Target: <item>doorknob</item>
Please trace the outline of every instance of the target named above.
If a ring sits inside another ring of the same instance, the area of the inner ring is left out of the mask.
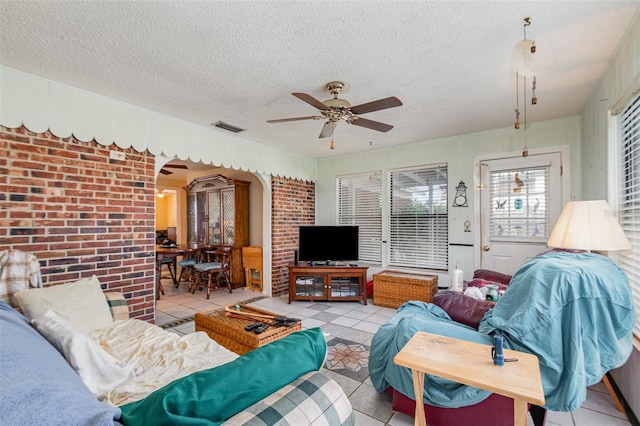
[[[485,252],[490,250],[490,247],[488,245],[484,245],[483,247],[482,245],[482,250],[485,251]]]

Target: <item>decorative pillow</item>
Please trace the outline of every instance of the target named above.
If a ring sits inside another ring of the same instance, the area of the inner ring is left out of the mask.
[[[28,319],[32,320],[39,317],[48,309],[52,310],[79,330],[88,333],[96,329],[103,328],[111,324],[113,320],[109,307],[97,277],[95,275],[90,278],[86,278],[70,283],[37,289],[29,289],[16,293],[14,297],[23,313]]]
[[[125,299],[122,293],[118,292],[106,292],[104,294],[107,300],[108,305],[111,313],[114,320],[125,320],[129,319],[129,308]]]
[[[0,391],[0,424],[11,425],[89,425],[99,426],[120,424],[114,421],[120,418],[120,409],[98,401],[83,383],[81,379],[59,352],[31,326],[26,318],[0,300],[0,331],[2,341],[0,345],[1,382]]]
[[[463,294],[449,291],[444,291],[434,295],[433,303],[443,309],[454,321],[470,326],[477,330],[480,322],[486,312],[494,307],[493,303],[486,301],[477,300]]]
[[[100,401],[106,400],[109,391],[136,375],[132,366],[118,360],[104,350],[86,334],[78,331],[49,309],[40,317],[31,321],[36,329],[62,354],[72,367],[80,376],[85,384]]]
[[[499,272],[490,270],[482,269],[478,269],[474,271],[473,278],[483,279],[487,281],[491,281],[492,283],[508,285],[511,279],[511,275],[504,274]]]

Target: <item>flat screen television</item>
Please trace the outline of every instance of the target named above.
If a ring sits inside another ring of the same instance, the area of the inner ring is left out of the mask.
[[[299,260],[306,262],[345,262],[358,260],[359,237],[358,226],[299,226]]]

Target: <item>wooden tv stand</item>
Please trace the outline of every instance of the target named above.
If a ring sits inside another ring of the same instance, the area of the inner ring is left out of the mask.
[[[318,301],[361,301],[365,306],[367,303],[367,293],[366,284],[368,267],[354,266],[315,265],[310,267],[305,261],[298,264],[292,263],[288,265],[289,275],[289,304],[293,300]]]

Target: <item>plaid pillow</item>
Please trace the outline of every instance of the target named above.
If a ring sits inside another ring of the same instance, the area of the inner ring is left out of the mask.
[[[328,376],[318,372],[311,372],[306,374],[227,420],[223,425],[228,426],[271,426],[275,425],[284,426],[299,426],[304,425],[325,426],[354,426],[355,418],[348,398],[340,386]]]
[[[125,299],[122,293],[116,292],[108,292],[104,293],[107,300],[108,305],[114,320],[124,320],[129,319],[129,309]]]

